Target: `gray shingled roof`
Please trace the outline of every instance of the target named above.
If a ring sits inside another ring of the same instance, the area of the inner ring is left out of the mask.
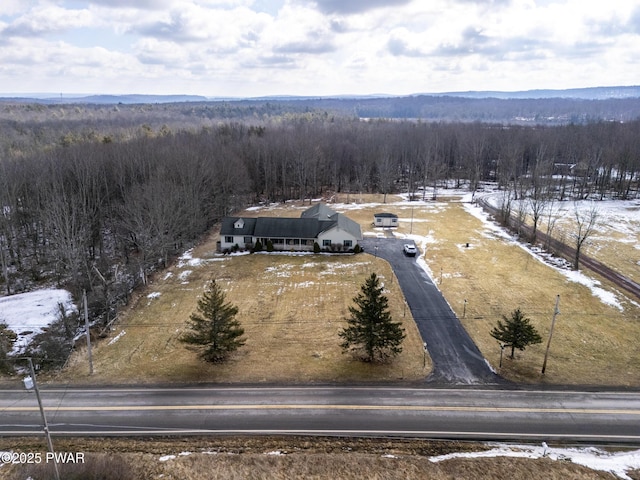
[[[352,235],[358,240],[362,240],[362,236],[361,229],[360,225],[356,222],[341,214],[336,214],[337,219],[339,228],[348,232]]]
[[[391,218],[397,218],[399,217],[395,214],[391,213],[378,213],[374,214],[374,217]]]
[[[252,236],[253,234],[257,218],[234,217],[223,217],[221,225],[221,235],[235,235]],[[244,226],[242,229],[238,229],[234,228],[234,223],[240,218],[244,219]]]
[[[222,221],[220,235],[252,236],[263,238],[293,238],[310,239],[315,238],[321,233],[337,226],[352,235],[358,240],[362,239],[360,224],[332,210],[323,204],[317,204],[302,213],[301,218],[276,217],[242,218],[244,222],[243,228],[238,229],[234,228],[234,224],[241,217],[225,217]]]
[[[301,214],[301,218],[316,218],[320,220],[327,220],[334,216],[337,213],[322,203],[319,203],[306,210]]]
[[[257,219],[254,236],[268,238],[306,238],[311,239],[316,237],[322,230],[323,223],[314,218],[295,218],[261,217]]]

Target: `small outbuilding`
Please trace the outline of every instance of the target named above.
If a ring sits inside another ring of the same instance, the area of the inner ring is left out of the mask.
[[[374,216],[374,227],[398,227],[398,216],[394,214],[390,213],[375,213]]]

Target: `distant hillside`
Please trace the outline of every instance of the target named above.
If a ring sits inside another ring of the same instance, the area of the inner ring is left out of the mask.
[[[18,97],[13,96],[11,97],[0,98],[0,102],[17,101],[24,102],[31,101],[35,103],[54,104],[68,104],[72,103],[91,104],[142,104],[165,103],[196,102],[200,102],[207,101],[207,97],[194,95],[150,95],[138,94],[114,95],[66,96],[67,97],[43,94],[32,97],[25,95]]]
[[[277,96],[254,98],[210,98],[194,95],[103,95],[55,97],[43,98],[0,98],[1,104],[32,104],[37,103],[42,105],[83,104],[88,108],[110,105],[173,104],[172,108],[163,107],[163,113],[157,112],[165,123],[169,120],[166,116],[176,114],[182,117],[195,115],[199,118],[259,118],[282,115],[288,113],[320,112],[341,116],[376,119],[381,118],[419,120],[431,122],[477,122],[530,125],[559,125],[571,123],[580,124],[598,121],[613,121],[624,122],[640,119],[640,86],[601,87],[561,90],[536,90],[516,92],[455,92],[447,94],[424,94],[405,96],[363,95],[326,97],[300,96]]]
[[[640,98],[640,86],[615,86],[613,87],[597,87],[557,90],[546,89],[510,92],[500,91],[481,91],[451,92],[436,94],[431,93],[426,95],[450,96],[470,98],[488,98],[511,99],[530,99],[553,98],[566,98],[596,100],[611,99],[636,98]]]

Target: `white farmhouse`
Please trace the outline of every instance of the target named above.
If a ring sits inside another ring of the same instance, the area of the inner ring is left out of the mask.
[[[336,251],[352,251],[362,239],[361,229],[359,224],[345,216],[332,210],[323,204],[317,204],[302,213],[301,218],[260,217],[256,218],[234,217],[225,217],[222,221],[220,236],[220,249],[223,251],[235,248],[251,248],[259,241],[264,247],[270,242],[274,250],[289,251],[313,251],[314,243],[318,243],[321,249]]]

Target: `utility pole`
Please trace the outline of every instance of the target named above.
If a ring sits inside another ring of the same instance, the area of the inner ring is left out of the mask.
[[[83,301],[84,309],[85,325],[87,345],[88,350],[89,368],[89,374],[92,376],[93,372],[92,351],[90,335],[90,330],[89,325],[88,314],[87,299],[86,290],[83,290]]]
[[[414,211],[414,207],[412,205],[411,210],[411,217],[410,230],[410,234],[412,234],[413,222]]]
[[[545,373],[550,346],[554,329],[556,318],[556,316],[560,313],[559,309],[559,305],[560,295],[557,295],[556,302],[553,315],[551,326],[543,364],[541,373],[544,375]]]
[[[50,434],[48,425],[42,403],[36,379],[35,371],[32,359],[31,357],[27,357],[30,369],[31,375],[32,385],[35,392],[39,407],[43,423],[43,426],[47,441],[49,450],[54,458],[54,468],[55,472],[56,480],[60,480],[60,477],[56,457],[55,459],[54,449]],[[30,386],[28,383],[26,378],[25,380],[25,386],[28,390]]]

